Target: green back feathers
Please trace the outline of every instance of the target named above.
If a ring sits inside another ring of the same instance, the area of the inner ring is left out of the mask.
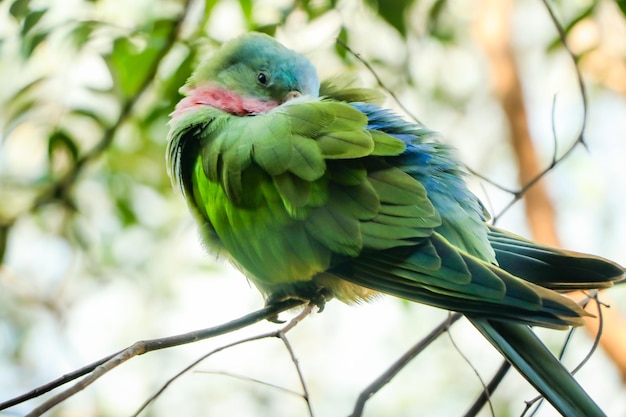
[[[219,243],[244,241],[255,247],[249,250],[264,252],[255,241],[271,239],[283,242],[274,246],[284,248],[284,242],[296,240],[287,235],[291,233],[317,243],[303,252],[316,253],[310,257],[327,262],[314,268],[318,272],[329,267],[331,256],[357,257],[364,248],[383,249],[401,245],[411,245],[429,234],[441,222],[422,185],[402,171],[384,162],[384,157],[402,154],[406,145],[400,140],[384,133],[367,129],[367,116],[345,103],[327,100],[312,100],[284,105],[271,112],[250,117],[237,117],[213,108],[206,107],[184,113],[173,121],[170,139],[170,163],[173,175],[188,193],[188,200],[212,231],[217,231]],[[242,243],[227,248],[244,268],[264,282],[277,282],[276,269],[263,260],[240,256]],[[178,161],[185,159],[184,152],[172,149],[184,147],[184,143],[193,143],[188,150],[197,154],[195,162],[201,168],[185,173]],[[302,267],[296,278],[281,277],[280,279],[311,279],[311,269]],[[275,255],[264,254],[261,258],[277,260],[281,255],[277,251]],[[246,216],[254,217],[254,222],[240,220]]]

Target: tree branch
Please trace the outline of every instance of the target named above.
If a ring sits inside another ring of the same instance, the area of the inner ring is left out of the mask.
[[[231,343],[213,350],[193,362],[168,380],[158,391],[142,404],[132,417],[136,417],[150,404],[155,400],[177,379],[192,369],[200,363],[212,355],[221,351],[241,344],[266,338],[275,337],[280,338],[288,351],[298,374],[303,390],[303,394],[298,394],[303,397],[307,405],[310,417],[314,417],[305,383],[298,362],[292,349],[286,337],[286,333],[297,325],[303,319],[311,313],[314,305],[309,303],[305,309],[300,314],[294,318],[285,326],[279,330],[251,337]]]
[[[476,417],[478,414],[487,403],[491,404],[491,395],[497,388],[511,368],[511,364],[507,361],[503,361],[503,362],[488,384],[484,388],[479,396],[465,414],[464,417]],[[496,416],[492,407],[491,407],[492,416]]]
[[[527,193],[530,188],[532,187],[557,165],[573,152],[574,149],[579,145],[587,147],[584,137],[587,123],[588,103],[586,87],[578,64],[578,58],[569,47],[567,41],[565,32],[562,26],[556,17],[552,8],[549,4],[547,0],[541,0],[544,4],[557,31],[562,44],[566,52],[571,59],[575,70],[581,98],[583,105],[583,114],[579,133],[576,138],[563,154],[559,158],[554,157],[551,163],[523,186],[521,189],[514,194],[514,198],[494,217],[494,222],[506,212]]]
[[[349,417],[358,417],[362,416],[365,404],[372,396],[388,383],[413,359],[449,328],[452,324],[460,319],[463,315],[459,313],[453,313],[444,321],[404,354],[383,373],[362,391],[358,398],[352,413]]]
[[[86,377],[71,387],[51,398],[29,413],[29,417],[40,415],[88,386],[107,372],[133,357],[153,351],[182,345],[214,337],[237,330],[267,319],[272,319],[282,312],[303,304],[301,300],[290,299],[264,308],[248,314],[230,322],[216,326],[173,336],[137,342],[127,348],[101,359],[39,387],[29,392],[4,402],[0,403],[0,411],[42,395],[85,375]]]

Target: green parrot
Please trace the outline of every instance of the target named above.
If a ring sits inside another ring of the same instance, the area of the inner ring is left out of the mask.
[[[226,43],[200,64],[181,91],[185,95],[172,114],[166,159],[169,174],[175,187],[180,187],[208,250],[227,257],[263,294],[268,304],[292,298],[313,302],[321,307],[333,297],[347,303],[366,301],[381,293],[462,313],[554,407],[566,416],[603,416],[602,411],[530,329],[532,325],[558,329],[581,325],[587,313],[559,292],[583,289],[605,288],[624,277],[624,268],[603,258],[545,247],[489,225],[486,210],[464,183],[464,172],[449,146],[432,141],[432,132],[379,106],[382,96],[374,90],[355,87],[340,76],[320,84],[315,67],[304,57],[261,33],[249,33]]]

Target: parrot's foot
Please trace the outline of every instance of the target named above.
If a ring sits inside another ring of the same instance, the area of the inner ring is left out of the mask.
[[[271,294],[267,299],[265,305],[269,306],[288,300],[299,300],[309,304],[315,305],[318,309],[318,313],[321,313],[324,309],[327,301],[329,301],[333,298],[331,291],[326,288],[318,286],[307,286],[300,289],[306,289],[306,291],[300,291],[296,294],[288,294],[280,292]],[[279,319],[277,315],[268,318],[268,320],[275,323],[284,323],[284,320]]]
[[[308,300],[310,304],[314,304],[318,309],[318,313],[321,313],[325,308],[326,302],[331,300],[332,296],[331,292],[327,289],[322,287]]]

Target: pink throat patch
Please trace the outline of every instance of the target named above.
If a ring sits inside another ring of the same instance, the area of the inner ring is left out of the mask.
[[[269,112],[281,104],[275,101],[266,101],[243,97],[229,90],[210,85],[206,86],[196,87],[187,92],[187,96],[180,101],[172,115],[179,116],[187,110],[199,106],[210,106],[238,116],[245,116]]]

